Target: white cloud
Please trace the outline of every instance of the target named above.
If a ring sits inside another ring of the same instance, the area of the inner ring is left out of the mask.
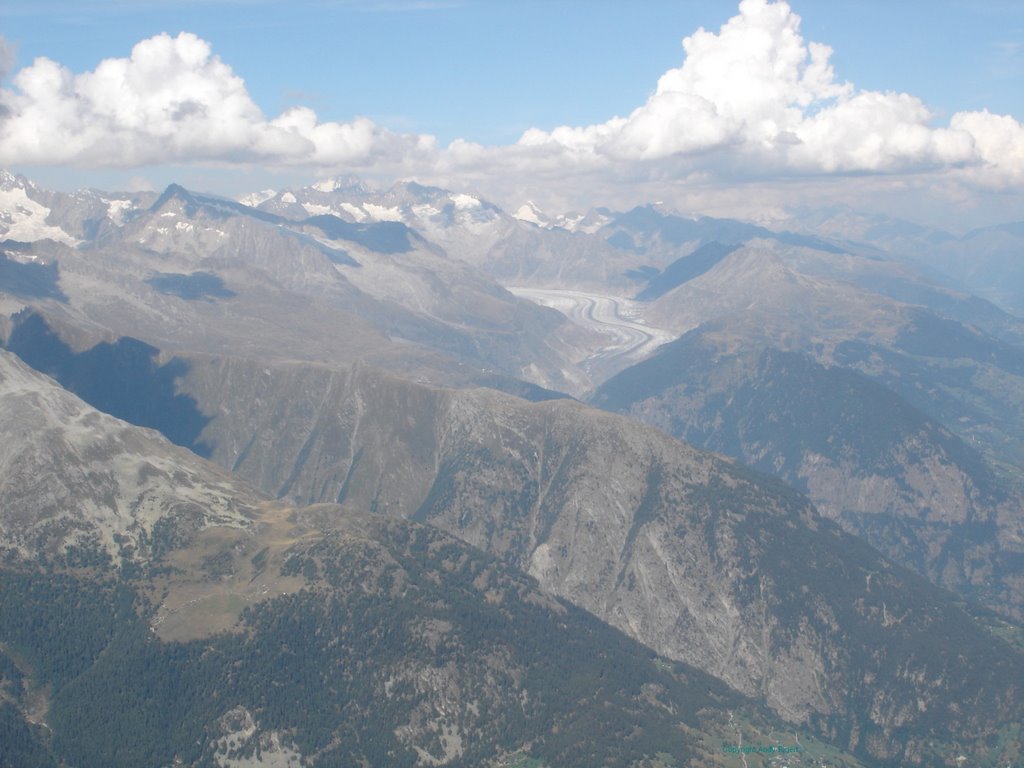
[[[967,134],[972,138],[976,153],[984,164],[981,168],[971,169],[971,178],[982,186],[1024,185],[1024,124],[1010,116],[992,114],[986,110],[979,112],[959,112],[951,118],[951,129]]]
[[[784,1],[742,0],[738,13],[716,32],[701,29],[683,40],[682,66],[662,74],[648,100],[628,115],[593,125],[529,130],[512,146],[487,147],[460,139],[441,150],[430,136],[394,133],[363,117],[346,122],[322,122],[313,111],[301,105],[267,118],[250,96],[242,78],[212,52],[210,44],[190,33],[157,36],[136,44],[129,57],[104,60],[92,72],[77,74],[44,57],[12,75],[9,88],[0,90],[0,165],[64,165],[129,168],[163,165],[254,165],[324,172],[396,173],[459,186],[468,181],[488,190],[560,185],[590,191],[631,184],[704,188],[713,183],[758,182],[838,174],[928,176],[945,185],[965,184],[972,188],[1019,190],[1024,181],[1024,128],[1014,117],[963,111],[939,127],[923,101],[909,94],[860,90],[835,76],[829,46],[802,39],[799,18]]]
[[[432,148],[429,137],[396,135],[362,119],[346,123],[321,123],[310,109],[296,108],[268,121],[249,95],[243,80],[212,52],[209,43],[185,31],[176,37],[162,34],[136,44],[129,58],[104,59],[94,71],[76,75],[50,59],[40,58],[14,75],[12,89],[0,91],[0,163],[70,164],[111,167],[134,167],[148,164],[183,162],[256,162],[287,165],[347,164],[357,166],[388,156],[403,158]]]
[[[743,0],[736,15],[716,33],[701,29],[682,42],[686,55],[682,66],[664,74],[647,102],[627,116],[589,127],[559,127],[549,132],[530,130],[518,141],[521,148],[560,148],[568,160],[584,157],[610,164],[640,160],[683,160],[679,169],[710,169],[725,173],[739,169],[773,175],[780,173],[901,172],[973,166],[972,179],[994,185],[1019,183],[1024,173],[1024,138],[1017,120],[981,113],[958,113],[948,128],[931,127],[932,115],[920,99],[907,94],[857,91],[852,84],[838,81],[830,64],[831,47],[805,42],[800,34],[800,19],[785,2]]]

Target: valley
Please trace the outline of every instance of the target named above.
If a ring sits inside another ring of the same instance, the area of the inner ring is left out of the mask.
[[[657,347],[677,337],[672,331],[648,326],[643,320],[642,313],[643,305],[629,299],[570,290],[506,286],[508,290],[514,295],[557,310],[580,326],[597,332],[602,341],[601,347],[577,363],[592,381],[599,382],[622,369],[649,356]]]

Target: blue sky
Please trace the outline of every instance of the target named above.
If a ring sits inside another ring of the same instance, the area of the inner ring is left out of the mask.
[[[738,12],[736,2],[664,2],[451,0],[295,0],[288,2],[101,0],[40,0],[0,5],[0,32],[13,56],[4,85],[12,93],[14,77],[41,55],[77,74],[92,72],[103,59],[130,57],[133,46],[160,33],[192,32],[243,82],[247,95],[269,121],[299,105],[314,110],[318,123],[345,124],[361,116],[389,134],[436,136],[435,156],[457,138],[488,147],[514,146],[527,129],[541,129],[545,145],[565,148],[565,141],[549,134],[558,126],[601,126],[615,116],[626,117],[650,98],[663,74],[684,64],[681,40],[702,27],[714,34]],[[905,93],[917,98],[932,114],[927,125],[942,128],[959,112],[981,112],[1024,120],[1024,3],[1013,0],[953,1],[793,0],[803,41],[828,44],[835,83],[851,83],[856,92]],[[457,177],[468,161],[426,160],[421,147],[415,159],[406,150],[373,151],[388,163],[342,153],[340,162],[282,165],[227,154],[221,159],[208,147],[194,159],[185,148],[167,167],[141,152],[137,163],[120,163],[87,149],[74,156],[37,148],[1,160],[53,186],[74,186],[95,178],[100,186],[142,176],[159,185],[172,175],[230,194],[255,183],[299,182],[329,172],[353,171],[366,176],[410,175],[443,182]],[[956,167],[981,162],[953,151],[915,148],[912,156],[889,164],[860,160],[777,162],[767,157],[753,182],[766,185],[778,176],[812,171],[818,183],[829,173],[920,173],[923,167]],[[725,137],[720,144],[668,146],[660,156],[679,166],[675,184],[708,183],[709,174],[722,182],[752,182],[735,174],[750,163],[694,162],[701,152],[719,152],[737,140]],[[465,174],[471,186],[499,171],[529,173],[534,166],[517,155],[516,161],[491,156]],[[982,185],[988,194],[1015,195],[1021,188],[1014,172]],[[641,172],[618,161],[613,180],[618,187],[638,174],[651,181],[650,167]],[[493,196],[532,194],[527,185],[511,181],[494,187]],[[564,192],[548,191],[551,203],[580,204]],[[611,151],[594,139],[599,155]]]
[[[273,2],[83,0],[79,2],[40,1],[0,4],[0,32],[16,46],[17,66],[46,55],[79,72],[92,69],[102,58],[127,55],[136,42],[160,32],[190,31],[212,43],[214,51],[244,78],[256,101],[269,115],[300,102],[314,107],[325,119],[342,120],[363,114],[395,129],[435,134],[442,141],[460,137],[484,143],[511,143],[527,128],[597,122],[631,110],[645,99],[660,74],[681,62],[680,40],[701,26],[714,30],[735,13],[737,3],[724,1],[500,0],[357,2],[304,0]],[[904,91],[921,97],[937,114],[980,108],[1024,118],[1024,3],[1017,0],[796,0],[790,4],[801,17],[804,37],[831,45],[837,75],[867,89]]]

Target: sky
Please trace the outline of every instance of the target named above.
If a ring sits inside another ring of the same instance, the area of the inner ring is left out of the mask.
[[[36,0],[0,6],[0,164],[52,188],[159,188],[173,181],[198,190],[235,196],[266,187],[300,186],[328,176],[353,174],[381,185],[404,177],[479,194],[510,208],[529,199],[554,212],[604,205],[621,208],[657,199],[685,213],[737,216],[770,223],[801,207],[836,205],[889,213],[955,229],[1024,218],[1024,3],[1014,0],[793,1],[655,0],[292,0],[288,3],[232,0]]]

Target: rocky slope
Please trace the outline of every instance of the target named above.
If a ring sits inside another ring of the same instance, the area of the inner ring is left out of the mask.
[[[725,254],[707,269],[654,298],[646,310],[651,321],[686,332],[681,338],[604,383],[590,398],[591,403],[633,416],[705,448],[722,451],[807,491],[821,512],[929,578],[1018,618],[1024,609],[1019,561],[1024,547],[1024,524],[1018,468],[1022,461],[1024,348],[1017,343],[1020,321],[860,256],[755,241]],[[974,319],[991,329],[994,336],[966,322]],[[925,300],[938,308],[908,303],[907,299]],[[870,287],[885,287],[892,296],[881,295]]]
[[[129,334],[161,349],[192,349],[228,354],[246,353],[281,359],[324,360],[374,359],[378,364],[438,380],[454,381],[471,375],[533,380],[539,384],[572,389],[573,372],[563,363],[561,329],[570,325],[559,314],[516,298],[472,268],[447,256],[400,222],[349,223],[328,213],[293,221],[226,200],[197,194],[173,185],[149,206],[113,220],[109,211],[89,228],[95,236],[72,246],[46,238],[23,244],[9,240],[1,245],[0,288],[6,294],[5,315],[25,306],[45,315],[49,323],[88,332],[90,343]],[[324,333],[328,327],[345,332]]]
[[[712,672],[743,693],[759,697],[781,715],[874,761],[929,761],[930,743],[963,742],[965,751],[985,753],[978,732],[998,738],[1017,714],[1019,655],[980,628],[940,593],[837,530],[792,492],[633,423],[567,401],[531,404],[487,390],[439,390],[383,375],[364,365],[345,369],[193,355],[165,361],[175,397],[188,399],[199,416],[197,440],[217,462],[272,493],[303,503],[340,502],[345,508],[415,518],[438,526],[536,576],[543,587],[587,609],[665,655]],[[144,392],[146,379],[161,368],[143,368],[127,388]],[[1003,692],[995,700],[981,693],[992,686]],[[899,650],[879,656],[878,643]]]
[[[543,587],[587,609],[665,655],[708,670],[744,693],[759,697],[790,721],[806,723],[864,756],[883,761],[927,760],[930,739],[973,741],[979,729],[997,733],[1008,721],[1021,693],[1012,682],[1024,659],[953,606],[952,598],[843,533],[792,491],[717,457],[695,451],[649,428],[563,400],[532,404],[488,390],[452,391],[413,385],[362,367],[344,371],[293,366],[257,369],[243,360],[196,360],[182,387],[213,415],[204,432],[215,460],[270,492],[303,502],[329,501],[432,523],[534,575]],[[991,685],[1004,692],[994,699],[982,692]]]
[[[185,541],[209,526],[247,530],[263,498],[228,474],[200,460],[190,452],[172,445],[157,433],[131,426],[97,411],[24,365],[11,354],[0,350],[0,422],[3,432],[0,442],[0,539],[7,550],[25,557],[52,556],[87,562],[134,562],[164,541]]]
[[[710,327],[688,333],[646,361],[617,375],[597,390],[591,402],[649,423],[696,445],[726,453],[807,493],[821,512],[883,552],[937,582],[1012,616],[1021,616],[1024,599],[1020,591],[1019,563],[1024,547],[1020,495],[989,466],[974,448],[893,392],[858,372],[837,366],[825,367],[809,356],[794,352],[746,347],[730,350],[729,331]]]
[[[779,723],[705,673],[664,659],[580,610],[541,591],[534,580],[435,528],[328,504],[299,509],[272,503],[203,460],[151,433],[100,413],[0,352],[0,438],[4,483],[0,489],[0,734],[0,763],[21,766],[243,765],[494,765],[526,760],[545,766],[650,765],[710,765],[721,762],[723,742],[768,738]],[[807,733],[772,739],[770,744],[837,755]]]

